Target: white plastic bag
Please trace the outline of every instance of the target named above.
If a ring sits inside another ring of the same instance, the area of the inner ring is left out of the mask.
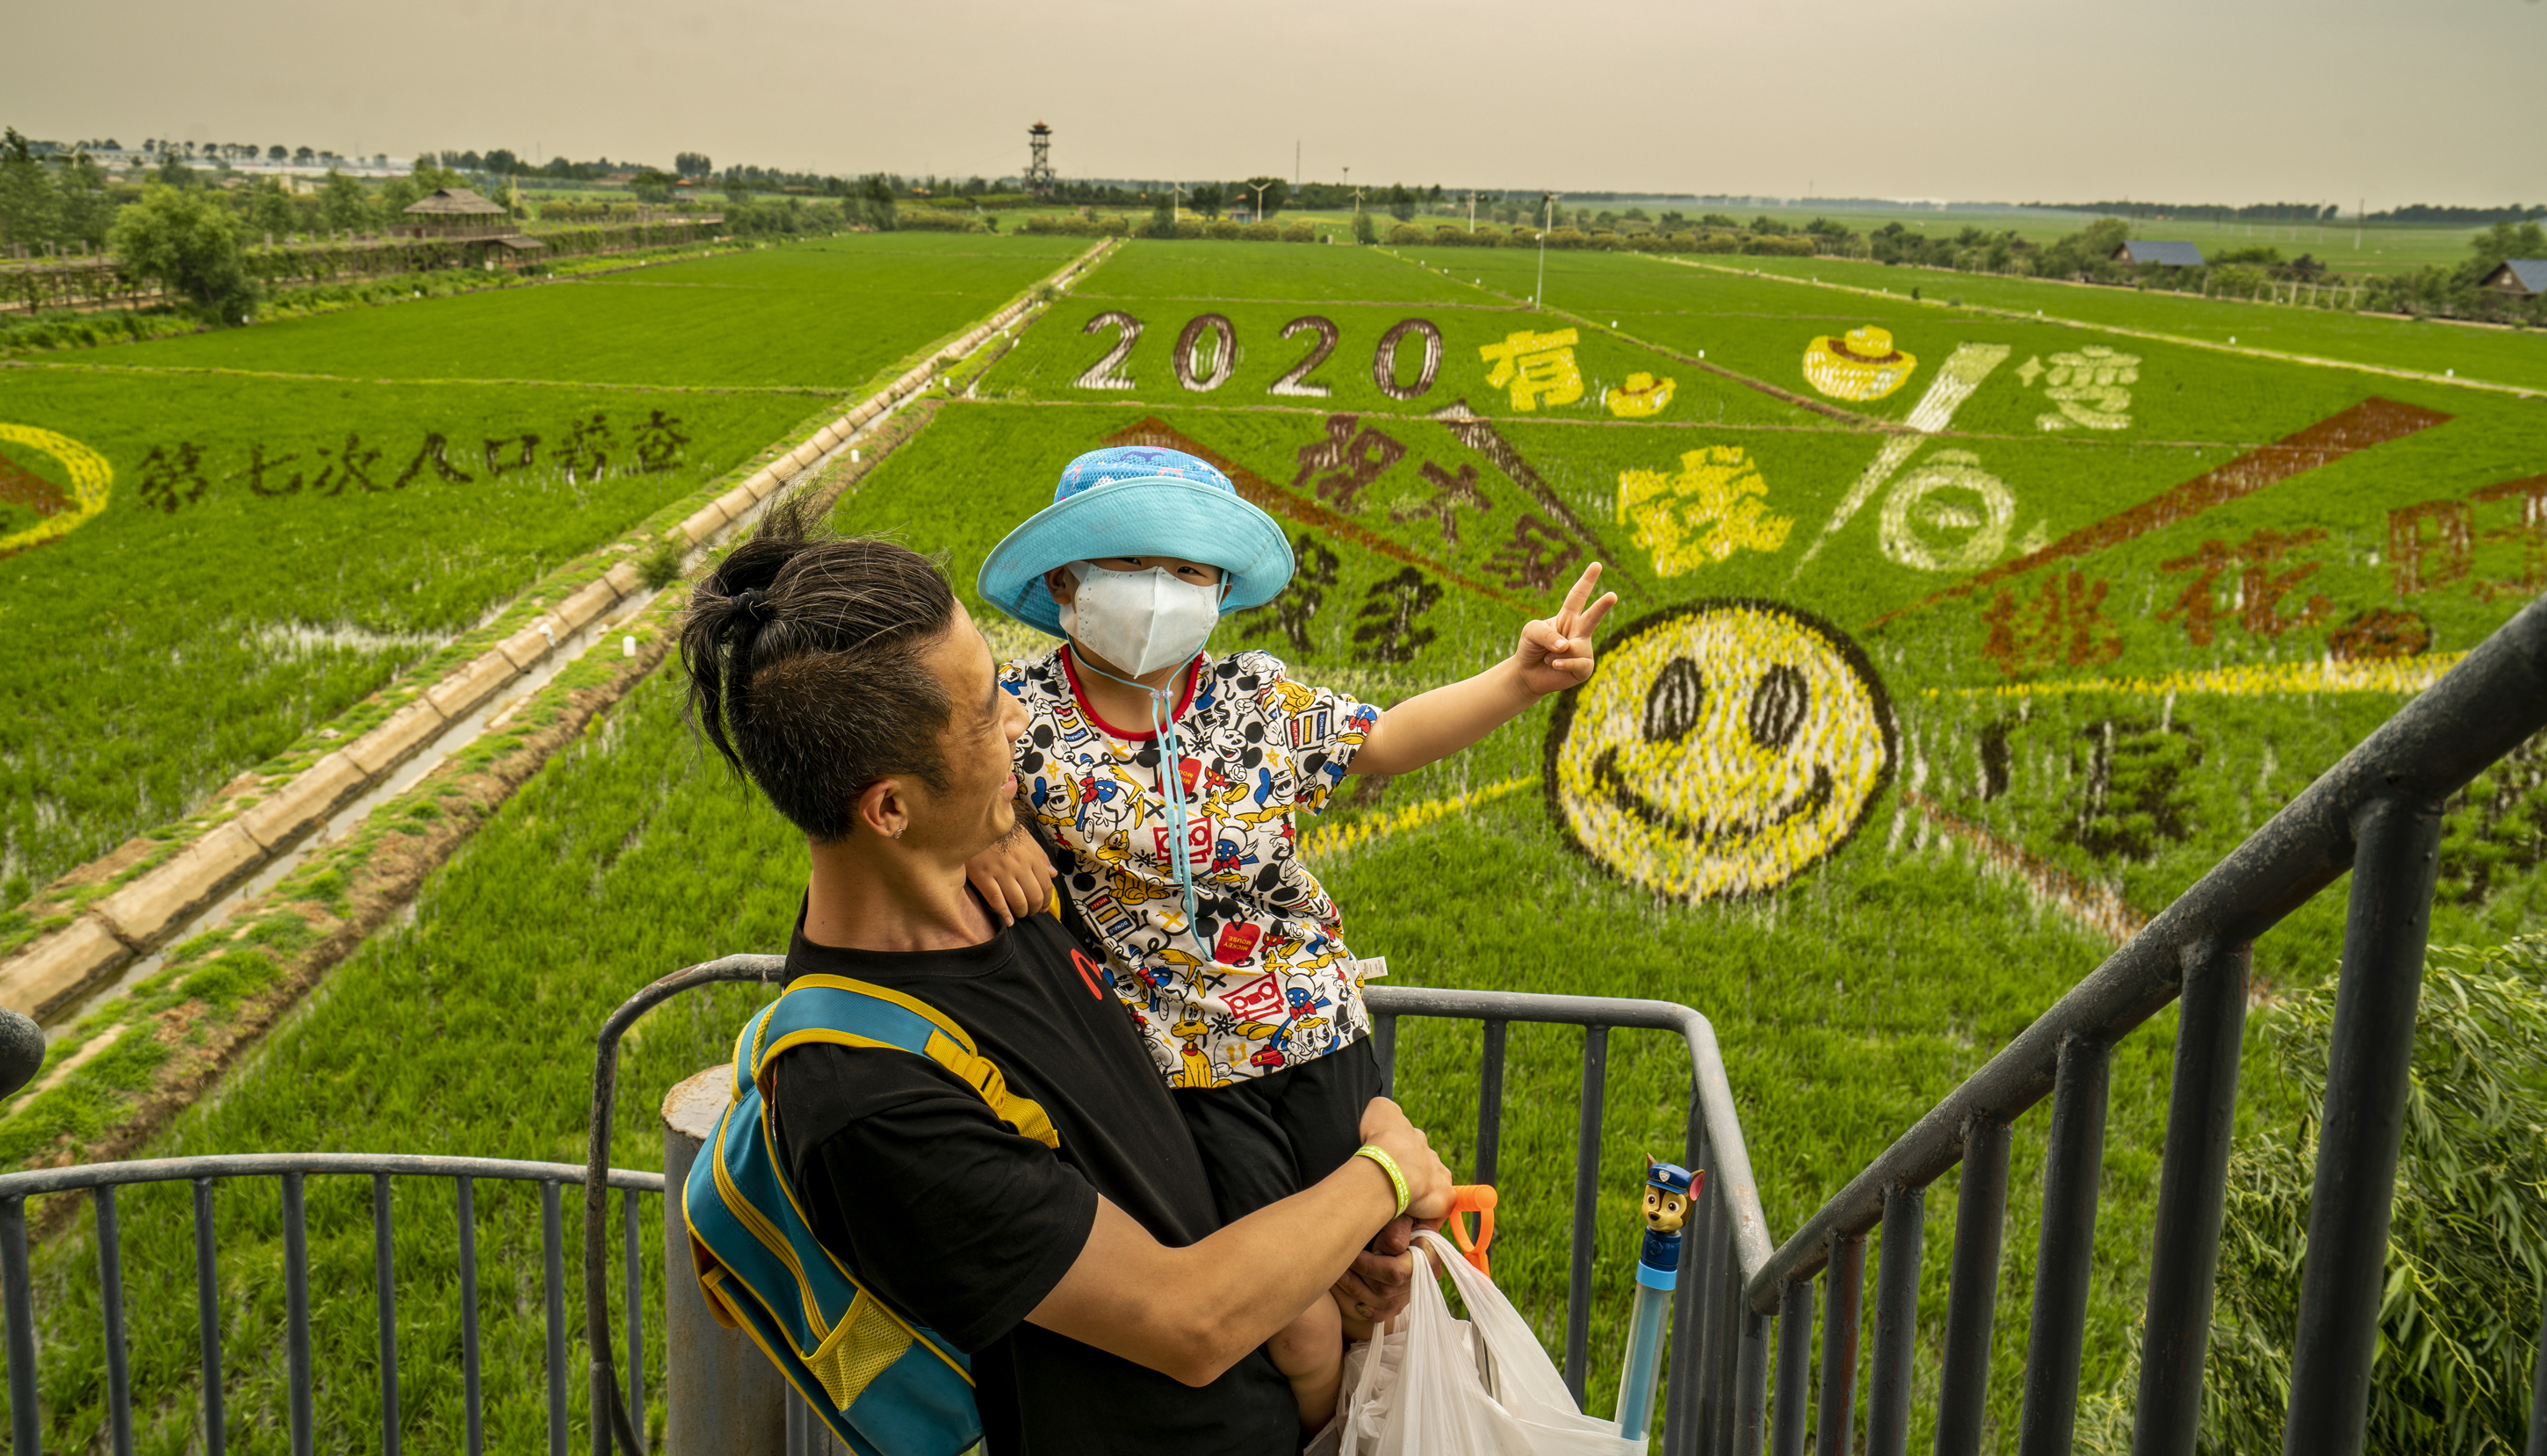
[[[1309,1446],[1310,1456],[1642,1456],[1647,1442],[1620,1438],[1615,1423],[1582,1414],[1535,1334],[1493,1283],[1470,1266],[1442,1235],[1428,1231],[1419,1236],[1442,1255],[1474,1323],[1453,1320],[1436,1279],[1417,1278],[1410,1308],[1364,1348],[1357,1371],[1351,1354],[1336,1418]]]

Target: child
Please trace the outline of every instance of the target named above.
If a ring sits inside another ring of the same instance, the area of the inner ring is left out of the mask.
[[[1340,911],[1296,855],[1292,812],[1322,810],[1347,773],[1404,773],[1465,748],[1547,694],[1583,683],[1593,671],[1592,634],[1617,597],[1585,605],[1602,568],[1589,566],[1553,618],[1525,624],[1514,655],[1482,674],[1413,697],[1384,714],[1338,691],[1295,683],[1278,660],[1259,650],[1216,659],[1201,649],[1221,614],[1270,603],[1288,581],[1294,564],[1282,530],[1207,462],[1175,450],[1117,447],[1085,454],[1064,469],[1052,504],[1012,531],[985,559],[978,586],[984,600],[1068,643],[1003,669],[1002,685],[1027,706],[1030,728],[1015,746],[1020,812],[1062,847],[1064,893],[1106,956],[1115,985],[1171,1086],[1211,1178],[1222,1218],[1233,1220],[1317,1182],[1356,1153],[1361,1112],[1381,1086],[1361,991],[1377,965],[1358,960],[1343,938]],[[1342,1353],[1339,1302],[1321,1302],[1268,1347],[1299,1398],[1304,1426],[1323,1426],[1335,1405]],[[1015,916],[1041,906],[1051,867],[1022,833],[968,866],[987,903]]]

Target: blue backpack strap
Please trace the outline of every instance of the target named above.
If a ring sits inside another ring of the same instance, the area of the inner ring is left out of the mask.
[[[895,1048],[938,1063],[974,1088],[999,1118],[1020,1134],[1057,1150],[1059,1135],[1040,1105],[1010,1090],[999,1068],[978,1053],[969,1035],[933,1007],[901,992],[840,977],[809,974],[790,983],[786,993],[750,1026],[752,1079],[767,1096],[766,1071],[779,1055],[797,1046],[811,1044]],[[742,1082],[743,1047],[738,1045],[738,1083]]]
[[[1009,1090],[1004,1076],[955,1023],[917,998],[845,978],[808,975],[745,1024],[737,1038],[733,1102],[691,1171],[683,1195],[698,1274],[712,1314],[747,1332],[850,1448],[864,1456],[955,1456],[980,1438],[967,1357],[929,1330],[906,1320],[859,1281],[851,1268],[818,1240],[785,1172],[768,1114],[771,1067],[785,1050],[810,1044],[888,1048],[936,1061],[974,1088],[1002,1122],[1056,1149],[1059,1136],[1039,1105]]]

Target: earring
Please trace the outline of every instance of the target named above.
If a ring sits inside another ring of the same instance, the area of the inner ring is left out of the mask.
[[[898,827],[893,836],[897,840],[903,837],[904,829]]]

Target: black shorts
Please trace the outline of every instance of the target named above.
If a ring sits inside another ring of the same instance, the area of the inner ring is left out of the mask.
[[[1361,1145],[1360,1121],[1369,1101],[1381,1093],[1380,1071],[1370,1038],[1365,1036],[1313,1061],[1216,1088],[1177,1088],[1172,1093],[1208,1174],[1222,1223],[1228,1224],[1317,1183],[1343,1165]]]

